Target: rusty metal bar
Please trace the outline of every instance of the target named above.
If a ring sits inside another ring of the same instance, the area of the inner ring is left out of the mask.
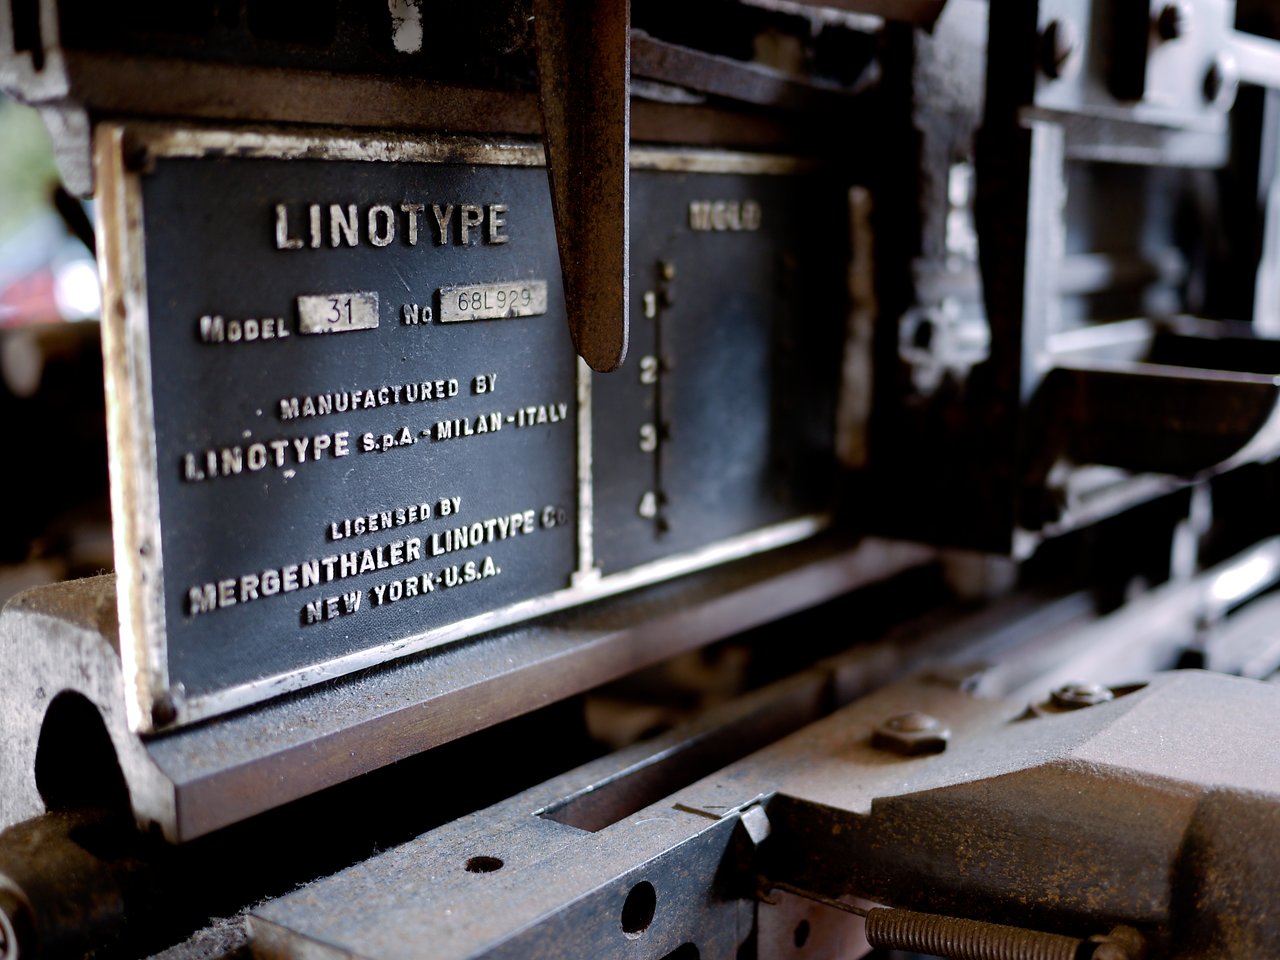
[[[576,350],[594,371],[607,372],[619,367],[627,356],[629,267],[630,3],[607,0],[534,0],[540,106],[545,130],[548,171],[570,330]]]

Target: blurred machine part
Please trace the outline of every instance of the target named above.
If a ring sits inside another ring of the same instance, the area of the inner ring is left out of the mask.
[[[889,956],[1148,960],[1280,956],[1274,864],[1280,852],[1280,630],[1278,172],[1280,22],[1262,0],[720,0],[702,5],[551,0],[122,3],[12,0],[0,6],[0,86],[42,114],[63,183],[56,237],[94,250],[103,287],[95,305],[79,253],[43,279],[3,280],[0,318],[56,319],[0,331],[13,481],[4,547],[13,582],[86,573],[84,525],[66,523],[101,499],[109,461],[114,572],[22,592],[0,614],[0,956],[725,958]],[[71,322],[101,305],[101,326]]]

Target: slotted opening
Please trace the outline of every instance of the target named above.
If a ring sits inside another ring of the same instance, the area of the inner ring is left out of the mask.
[[[804,947],[808,941],[811,931],[811,927],[808,919],[801,919],[793,933],[793,941],[796,948],[800,949]]]
[[[87,807],[122,811],[129,806],[128,790],[109,735],[99,711],[87,698],[77,692],[65,691],[55,696],[47,709],[40,733],[35,761],[35,777],[37,790],[50,811]]]
[[[25,52],[31,55],[33,68],[40,71],[44,66],[43,48],[40,32],[39,0],[12,0],[11,7],[13,47],[15,52]]]
[[[774,741],[822,715],[829,707],[831,691],[823,685],[793,691],[786,699],[772,702],[708,734],[660,751],[646,761],[608,780],[593,784],[538,811],[538,816],[586,831],[597,832],[619,821]]]

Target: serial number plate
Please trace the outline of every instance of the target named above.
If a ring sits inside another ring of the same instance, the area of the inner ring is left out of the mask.
[[[567,329],[545,173],[537,167],[437,162],[382,163],[244,158],[215,163],[162,156],[137,181],[145,243],[146,333],[156,472],[154,513],[139,533],[160,548],[136,556],[163,590],[162,609],[148,615],[162,628],[165,657],[147,683],[171,693],[178,722],[216,713],[311,680],[322,665],[338,673],[386,659],[391,651],[434,644],[457,625],[566,588],[578,565],[576,362]],[[466,317],[532,316],[518,323],[440,323],[466,298]],[[183,218],[200,219],[201,231],[182,231]]]
[[[299,332],[303,334],[324,334],[373,329],[379,327],[379,300],[377,292],[352,292],[298,296],[297,301],[299,320]]]
[[[450,322],[538,316],[547,313],[547,283],[541,280],[522,282],[485,284],[444,288],[438,292],[440,303],[439,318],[441,322]]]
[[[285,136],[284,154],[226,155],[226,134],[186,132],[171,142],[162,131],[136,134],[155,162],[126,167],[117,139],[101,138],[105,272],[112,297],[143,306],[104,317],[114,491],[127,500],[116,530],[130,724],[145,731],[197,721],[434,646],[798,539],[815,531],[828,502],[833,403],[843,325],[840,244],[814,240],[803,214],[815,184],[805,177],[709,170],[695,174],[637,167],[632,177],[633,359],[618,373],[594,378],[578,363],[569,334],[547,179],[532,145],[501,165],[462,141],[448,149],[404,140],[396,162],[374,162],[358,143],[320,159],[327,142]],[[754,210],[727,216],[721,233],[714,210]],[[688,211],[713,210],[707,230]],[[235,142],[264,147],[251,133]]]

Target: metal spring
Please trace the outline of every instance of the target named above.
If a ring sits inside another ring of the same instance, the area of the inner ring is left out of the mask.
[[[865,936],[873,947],[910,951],[955,960],[1077,960],[1084,942],[1074,938],[1003,925],[921,913],[903,909],[877,908],[867,911]]]

